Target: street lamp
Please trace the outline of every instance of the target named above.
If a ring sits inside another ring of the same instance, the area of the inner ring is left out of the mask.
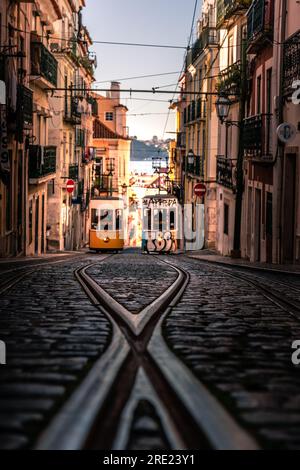
[[[109,182],[109,195],[112,196],[113,190],[113,176],[115,169],[115,159],[113,158],[108,158],[110,157],[106,158],[106,171],[108,172]]]
[[[219,95],[219,96],[215,104],[218,118],[222,124],[227,120],[232,102],[227,97],[223,95]]]
[[[106,158],[106,169],[108,172],[111,177],[115,170],[115,159],[113,158]]]
[[[187,153],[188,164],[189,166],[193,166],[194,165],[194,161],[195,155],[193,151],[194,150],[189,150],[188,155]]]

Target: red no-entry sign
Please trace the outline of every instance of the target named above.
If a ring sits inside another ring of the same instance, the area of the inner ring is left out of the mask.
[[[199,183],[195,185],[194,190],[194,194],[198,197],[204,197],[206,193],[207,189],[204,183]]]
[[[75,188],[75,183],[74,181],[70,179],[70,180],[67,181],[66,188],[68,193],[73,193],[73,192]]]

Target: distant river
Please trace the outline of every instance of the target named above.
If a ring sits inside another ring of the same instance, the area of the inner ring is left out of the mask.
[[[152,161],[131,161],[130,164],[130,170],[131,172],[140,174],[144,173],[149,175],[153,174],[152,163]]]

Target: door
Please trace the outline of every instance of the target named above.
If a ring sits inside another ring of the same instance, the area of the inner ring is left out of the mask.
[[[296,158],[295,154],[287,154],[285,158],[285,179],[283,205],[283,228],[282,233],[283,255],[283,262],[286,263],[293,262],[294,258],[295,225],[295,212],[296,190]]]
[[[247,258],[251,260],[251,250],[252,232],[252,209],[253,211],[252,204],[252,188],[248,186],[248,202],[247,221]]]
[[[255,260],[256,262],[260,262],[261,258],[261,190],[256,188],[255,193]]]
[[[267,263],[272,263],[272,258],[273,238],[273,198],[272,193],[268,192],[267,191],[266,200],[266,259]]]
[[[42,221],[41,236],[41,253],[44,253],[45,247],[45,196],[43,193],[42,198],[42,218],[41,223]]]
[[[38,254],[39,244],[39,198],[38,196],[36,200],[35,213],[35,254]]]

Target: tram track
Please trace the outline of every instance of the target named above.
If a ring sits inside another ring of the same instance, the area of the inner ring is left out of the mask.
[[[64,406],[37,443],[37,449],[126,449],[130,438],[134,409],[134,404],[140,395],[141,383],[147,384],[142,392],[155,407],[161,422],[166,439],[171,449],[257,449],[258,445],[252,437],[243,429],[236,422],[207,389],[168,348],[162,335],[162,322],[181,298],[189,282],[188,272],[168,262],[157,260],[161,264],[165,263],[176,271],[178,276],[171,286],[161,295],[138,314],[133,314],[117,302],[88,275],[87,271],[94,263],[76,270],[75,276],[91,301],[100,311],[110,319],[113,327],[113,337],[111,345],[90,372],[87,378]]]
[[[245,270],[238,267],[227,267],[219,264],[214,266],[214,263],[197,259],[197,261],[211,267],[217,271],[218,270],[227,274],[231,277],[246,282],[254,287],[267,299],[272,303],[292,316],[296,319],[300,321],[300,290],[299,288],[290,285],[285,281],[270,279],[266,278],[268,272],[265,268],[262,275],[245,272]],[[291,300],[289,293],[286,292],[287,289],[299,295],[299,296],[296,300]],[[274,271],[270,270],[268,273],[274,275]],[[293,276],[293,274],[289,272],[289,276]],[[296,273],[295,277],[299,277]],[[269,286],[273,283],[273,287]],[[275,274],[279,273],[277,270]],[[275,288],[277,285],[277,291]]]
[[[48,265],[64,263],[70,261],[75,260],[73,259],[82,256],[81,255],[76,255],[65,257],[62,259],[57,257],[51,260],[35,260],[35,262],[28,261],[24,264],[20,266],[14,268],[10,268],[0,271],[0,296],[4,294],[13,287],[26,277],[33,273],[35,270],[40,269]]]

